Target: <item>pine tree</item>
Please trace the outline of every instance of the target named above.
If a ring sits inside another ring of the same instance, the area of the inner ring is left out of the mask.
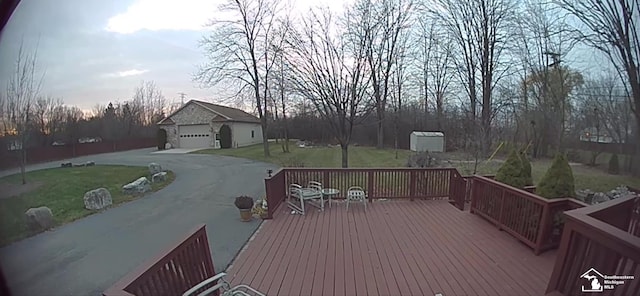
[[[564,154],[557,154],[551,166],[547,171],[536,188],[536,194],[546,198],[556,198],[575,197],[575,189],[573,173],[566,157]]]

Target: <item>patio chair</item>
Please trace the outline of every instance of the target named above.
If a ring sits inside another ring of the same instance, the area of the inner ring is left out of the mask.
[[[347,212],[349,208],[349,204],[352,202],[360,202],[364,203],[365,210],[366,212],[367,204],[367,198],[366,193],[361,186],[352,186],[347,190],[346,206]]]
[[[298,184],[293,183],[289,187],[288,205],[292,209],[304,215],[306,214],[305,203],[310,200],[320,199],[321,203],[319,207],[322,211],[324,206],[321,185],[314,184],[310,184],[308,188],[303,188]],[[295,203],[299,203],[299,205]]]
[[[232,287],[224,278],[227,274],[222,272],[210,278],[203,281],[182,294],[182,296],[206,296],[210,295],[231,296],[264,296],[266,295],[246,285],[240,285]],[[201,292],[197,292],[208,285],[213,283],[217,283],[215,285]]]

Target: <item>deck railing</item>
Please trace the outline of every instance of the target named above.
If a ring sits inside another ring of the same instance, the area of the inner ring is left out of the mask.
[[[576,295],[582,292],[583,287],[591,289],[590,281],[582,277],[585,273],[593,273],[591,269],[595,269],[601,276],[633,276],[634,280],[616,279],[625,282],[620,285],[606,282],[607,278],[598,278],[606,295],[640,295],[640,197],[627,197],[613,200],[592,206],[571,211],[565,213],[566,222],[554,269],[546,292],[552,295]]]
[[[137,296],[180,295],[197,284],[215,275],[213,263],[206,234],[205,225],[200,225],[186,237],[157,256],[148,261],[126,276],[104,292],[102,296]],[[209,287],[202,287],[202,292]]]
[[[287,186],[285,182],[285,174],[284,169],[281,169],[265,179],[265,187],[267,203],[267,219],[272,219],[273,215],[277,208],[284,200],[286,196]]]
[[[473,176],[470,211],[495,224],[500,229],[509,233],[533,249],[536,255],[553,248],[559,245],[563,224],[561,215],[564,211],[585,206],[585,204],[573,199],[566,198],[554,199],[546,199],[526,191],[512,187],[485,177]]]
[[[466,190],[457,188],[461,186],[466,187],[466,180],[453,168],[283,168],[265,179],[265,187],[267,195],[268,211],[268,218],[271,218],[273,213],[286,197],[286,189],[290,184],[295,183],[305,186],[311,181],[320,181],[325,188],[335,188],[341,192],[333,198],[346,198],[346,192],[350,186],[360,186],[366,190],[370,202],[374,199],[420,198],[439,199],[449,199],[461,210],[464,206]]]

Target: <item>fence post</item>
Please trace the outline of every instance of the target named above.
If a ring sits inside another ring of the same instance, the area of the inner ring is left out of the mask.
[[[536,245],[534,251],[534,255],[538,255],[541,253],[544,241],[546,240],[547,234],[547,226],[550,221],[548,220],[552,220],[551,214],[550,207],[549,203],[544,203],[540,221],[539,230],[538,234],[536,238]]]
[[[373,185],[374,179],[373,170],[368,170],[368,190],[367,188],[368,194],[368,198],[369,202],[372,202],[372,199],[375,198],[374,191],[375,186]]]
[[[267,177],[264,179],[265,187],[265,192],[267,203],[267,219],[272,219],[273,217],[273,210],[275,206],[275,203],[273,199],[272,188],[272,181],[271,181],[273,177]]]
[[[324,187],[326,188],[330,188],[332,187],[329,181],[329,170],[325,169],[323,173],[323,182],[322,182]]]
[[[415,172],[417,172],[413,169],[410,169],[409,174],[410,172],[410,201],[413,201],[416,194],[416,176]]]
[[[477,187],[479,186],[478,183],[480,182],[477,182],[473,179],[476,178],[472,176],[468,179],[472,181],[471,182],[470,187],[471,187],[470,194],[470,207],[469,209],[470,213],[474,213],[474,209],[475,207],[478,189]]]

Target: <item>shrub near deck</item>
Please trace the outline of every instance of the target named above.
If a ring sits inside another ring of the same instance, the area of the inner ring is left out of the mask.
[[[27,229],[24,216],[26,211],[30,208],[45,206],[52,210],[56,227],[97,212],[84,209],[84,195],[87,191],[103,187],[111,192],[114,206],[140,197],[140,195],[123,195],[121,186],[140,177],[148,175],[148,169],[143,167],[98,165],[89,167],[59,168],[35,171],[27,173],[27,183],[41,183],[42,185],[19,195],[0,199],[0,245],[4,245],[34,234]],[[20,174],[0,178],[0,183],[20,184]],[[173,173],[169,173],[169,179],[165,182],[152,184],[152,190],[156,191],[171,183],[175,177]]]

